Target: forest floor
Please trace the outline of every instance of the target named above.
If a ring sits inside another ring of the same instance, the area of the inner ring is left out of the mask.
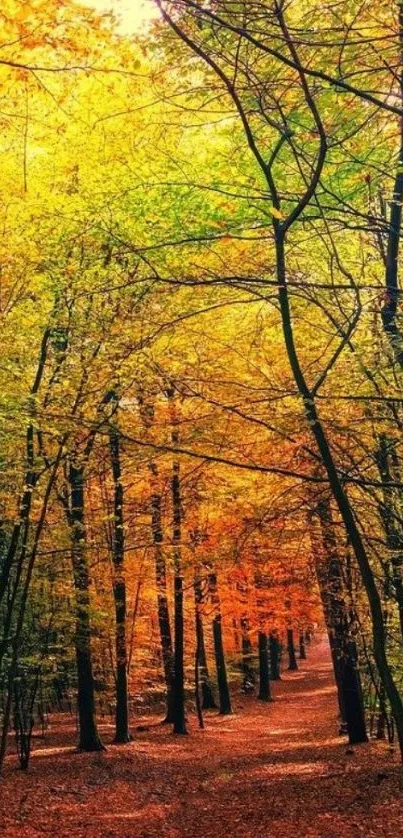
[[[176,737],[155,718],[137,719],[133,731],[135,738],[129,746],[111,746],[102,754],[79,754],[72,751],[76,733],[70,718],[62,717],[54,721],[45,741],[36,738],[28,775],[17,770],[14,756],[9,756],[4,779],[0,785],[0,835],[8,838],[50,836],[63,838],[138,838],[196,836],[222,838],[229,836],[256,836],[268,838],[354,838],[361,836],[403,837],[403,815],[398,754],[392,753],[387,743],[374,742],[356,747],[353,754],[347,754],[346,738],[338,736],[336,697],[327,643],[316,640],[309,649],[309,659],[296,674],[285,674],[274,690],[277,700],[271,704],[261,704],[254,697],[240,698],[231,717],[206,714],[206,730],[198,731],[194,717],[190,716],[190,737]],[[102,730],[106,743],[111,739],[112,727],[106,724]],[[142,724],[147,730],[135,730]]]

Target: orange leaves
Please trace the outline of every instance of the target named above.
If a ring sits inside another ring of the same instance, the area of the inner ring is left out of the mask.
[[[56,68],[65,64],[67,55],[79,61],[98,49],[100,40],[104,43],[110,43],[110,31],[106,24],[109,20],[109,15],[97,15],[84,7],[62,0],[54,0],[22,2],[18,0],[8,0],[2,7],[0,15],[0,33],[3,44],[1,57],[4,62],[13,62],[30,66],[40,65],[46,67]],[[23,78],[17,70],[17,79]]]

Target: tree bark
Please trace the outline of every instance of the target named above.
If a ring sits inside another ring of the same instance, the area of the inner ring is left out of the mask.
[[[174,550],[174,622],[175,630],[173,699],[174,721],[173,733],[187,735],[185,712],[184,656],[184,601],[181,544],[182,516],[182,505],[179,460],[175,457],[173,462],[172,481],[172,494],[173,524],[172,539]],[[168,390],[168,398],[170,402],[172,429],[172,442],[175,447],[179,443],[178,422],[174,404],[174,388]]]
[[[347,729],[350,744],[359,744],[368,741],[366,729],[364,704],[360,677],[358,666],[356,645],[352,640],[348,640],[344,650],[344,654],[340,662],[342,683]]]
[[[200,675],[202,699],[202,710],[217,709],[217,705],[215,701],[208,669],[207,659],[205,647],[203,619],[202,617],[201,608],[203,601],[203,594],[200,576],[200,570],[197,566],[195,570],[194,584],[195,602],[196,636],[198,653],[197,660],[197,664],[200,671]]]
[[[338,695],[340,713],[342,722],[341,733],[346,727],[351,745],[367,741],[365,713],[355,644],[350,636],[348,613],[344,598],[342,566],[333,529],[333,523],[329,501],[325,499],[319,503],[318,508],[322,537],[323,549],[317,551],[316,566],[318,582],[324,611],[325,622],[328,633]]]
[[[215,605],[215,614],[213,620],[213,635],[218,687],[219,695],[219,711],[221,715],[230,715],[232,711],[230,695],[227,675],[222,634],[222,620],[220,599],[218,590],[217,577],[215,572],[209,573],[209,585],[212,603]]]
[[[83,751],[99,751],[104,749],[97,730],[91,644],[90,601],[90,578],[86,553],[86,540],[84,494],[84,474],[82,465],[69,464],[71,536],[72,542],[71,553],[75,594],[75,615],[76,619],[75,644],[78,684],[78,692],[77,696],[79,724],[79,749]]]
[[[195,613],[196,642],[194,673],[195,687],[195,696],[196,708],[200,729],[204,729],[204,724],[202,703],[200,699],[199,678],[200,641],[201,641],[199,626],[198,614],[196,608]]]
[[[125,549],[124,516],[123,512],[124,494],[122,480],[119,431],[115,424],[111,424],[110,431],[110,450],[112,471],[114,487],[114,509],[112,547],[112,554],[114,570],[113,581],[113,590],[115,613],[116,691],[115,743],[126,743],[131,741],[129,726],[128,693],[128,662],[127,655],[126,622],[127,611],[126,602],[126,585],[124,571]]]
[[[259,631],[258,638],[259,660],[259,687],[258,700],[269,702],[273,700],[272,698],[270,683],[270,673],[268,651],[268,640],[267,635],[264,631]]]
[[[287,629],[287,649],[289,658],[288,671],[294,671],[298,670],[298,665],[296,657],[294,641],[294,634],[292,629]]]
[[[380,513],[386,536],[386,543],[390,553],[390,562],[394,596],[397,603],[401,635],[403,639],[403,532],[396,506],[393,469],[393,460],[397,460],[394,440],[388,438],[382,433],[379,437],[379,446],[375,456],[382,484],[383,501],[380,505]]]
[[[45,370],[51,333],[51,329],[47,327],[43,334],[37,368],[30,394],[28,407],[30,420],[26,432],[26,469],[23,483],[24,487],[18,505],[18,517],[13,527],[8,547],[2,566],[0,577],[0,604],[6,593],[11,570],[15,564],[22,533],[23,539],[19,562],[20,567],[17,571],[16,587],[18,587],[19,578],[26,553],[30,514],[33,495],[38,479],[38,474],[35,465],[34,438],[34,425],[33,420],[37,406],[35,401],[41,386]]]
[[[242,644],[242,659],[243,681],[243,692],[251,692],[254,690],[255,682],[255,675],[252,664],[252,646],[250,638],[250,629],[248,616],[244,615],[240,621]]]
[[[156,464],[152,460],[149,466],[152,478],[151,515],[152,534],[154,547],[157,595],[157,607],[161,646],[162,659],[167,695],[167,710],[164,723],[174,723],[173,689],[174,669],[174,660],[167,591],[166,565],[163,549],[162,507],[161,496],[154,486],[158,473]]]
[[[401,755],[403,760],[403,703],[390,667],[386,651],[386,639],[381,600],[364,542],[358,528],[350,502],[338,473],[330,446],[316,407],[315,395],[308,387],[300,365],[294,341],[288,294],[285,260],[285,239],[281,228],[276,228],[276,252],[279,298],[285,343],[290,365],[298,391],[302,399],[306,418],[315,440],[329,483],[334,498],[336,502],[358,564],[368,600],[371,614],[374,657],[395,718]]]
[[[400,143],[398,163],[394,177],[393,194],[389,203],[390,207],[386,254],[385,291],[384,304],[381,310],[383,329],[390,342],[395,360],[403,369],[403,338],[399,323],[398,310],[400,297],[399,280],[399,257],[403,208],[403,115],[399,120],[399,139]],[[397,5],[398,11],[399,56],[400,59],[399,76],[400,107],[403,105],[403,8],[400,1]]]
[[[280,657],[281,653],[280,644],[278,638],[274,632],[270,632],[269,639],[269,650],[270,668],[269,666],[270,674],[270,679],[274,681],[281,680],[280,665]]]

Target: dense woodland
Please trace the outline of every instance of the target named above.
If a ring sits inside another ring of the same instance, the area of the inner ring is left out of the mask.
[[[113,720],[115,743],[135,741],[139,716],[156,713],[178,736],[208,726],[211,712],[231,715],[234,695],[271,703],[283,671],[296,669],[309,651],[312,637],[328,636],[338,699],[340,733],[351,746],[375,738],[403,747],[403,329],[399,275],[403,197],[403,6],[400,0],[242,0],[149,0],[156,14],[133,34],[121,30],[112,14],[64,0],[5,0],[0,11],[0,224],[0,464],[0,767],[16,753],[22,769],[28,769],[32,743],[61,713],[77,717],[77,746],[82,752],[105,749],[99,720]]]

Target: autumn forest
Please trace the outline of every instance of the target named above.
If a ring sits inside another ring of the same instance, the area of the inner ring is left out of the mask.
[[[403,0],[156,0],[3,0],[0,16],[0,832],[7,837],[57,835],[63,838],[278,836],[282,838],[349,838],[403,835],[403,315],[400,277],[403,254]]]

